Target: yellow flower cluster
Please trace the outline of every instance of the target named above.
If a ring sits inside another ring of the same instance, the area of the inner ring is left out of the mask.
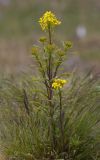
[[[59,89],[63,87],[66,82],[67,84],[67,81],[62,79],[55,79],[52,84],[52,88],[55,89]]]
[[[49,26],[55,26],[61,24],[61,23],[51,11],[48,11],[44,13],[43,17],[40,18],[39,22],[42,29],[43,30],[47,30]]]

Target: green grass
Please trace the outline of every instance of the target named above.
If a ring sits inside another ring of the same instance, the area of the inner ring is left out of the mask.
[[[36,57],[39,66],[39,70],[43,77],[41,75],[37,76],[37,69],[34,76],[30,74],[31,75],[22,74],[15,77],[13,75],[9,76],[11,77],[2,75],[0,78],[0,145],[5,155],[11,160],[60,160],[58,159],[67,160],[100,160],[100,143],[99,145],[100,137],[100,101],[99,103],[100,96],[100,92],[99,88],[100,84],[98,77],[91,77],[91,72],[84,76],[84,75],[79,76],[73,73],[69,79],[69,84],[62,89],[62,104],[59,98],[59,91],[54,91],[52,87],[50,89],[51,81],[54,79],[49,79],[50,75],[47,70],[51,68],[48,68],[48,60],[50,60],[50,53],[52,60],[53,66],[52,64],[52,74],[54,74],[56,64],[61,64],[63,59],[61,53],[62,49],[56,46],[51,47],[46,44],[45,48],[39,47],[40,51],[33,53]],[[36,34],[40,35],[38,20],[42,11],[51,9],[50,3],[43,1],[43,8],[35,1],[33,6],[29,4],[29,7],[25,7],[27,6],[17,8],[21,3],[12,4],[11,8],[6,9],[5,13],[5,17],[2,24],[0,26],[1,27],[0,32],[2,32],[1,37],[24,37],[26,38],[29,34],[29,40],[33,33],[31,20],[33,19],[33,26],[37,28]],[[57,10],[58,14],[62,13],[62,17],[64,17],[64,23],[62,23],[62,36],[63,38],[63,33],[69,37],[74,33],[74,29],[80,21],[80,15],[79,17],[80,10],[77,4],[79,1],[77,0],[74,6],[73,1],[68,1],[69,5],[66,10],[61,11]],[[99,50],[95,44],[92,48],[90,45],[95,43],[87,40],[87,42],[79,42],[80,47],[84,52],[84,53],[88,52],[89,53],[86,57],[86,59],[92,55],[93,60],[94,58],[95,48],[98,57]],[[49,99],[49,89],[53,90],[53,95],[52,99]],[[89,13],[90,6],[87,6],[85,15],[89,15],[91,17]],[[56,35],[56,36],[61,38],[61,33]],[[52,134],[53,138],[54,146],[52,146]],[[62,122],[63,129],[61,129],[60,125]],[[53,119],[52,116],[50,111],[53,111]],[[60,107],[62,107],[62,111],[60,113]],[[91,25],[91,19],[88,24]],[[93,8],[93,0],[91,4]],[[84,59],[86,55],[82,55]],[[53,106],[53,110],[49,108]],[[91,27],[89,30],[91,34]],[[42,82],[47,82],[47,86],[45,83]],[[52,106],[50,101],[52,100]],[[50,121],[52,117],[53,121]],[[53,54],[51,54],[52,49]],[[95,28],[96,26],[92,27]],[[61,72],[62,70],[58,71]]]
[[[29,76],[25,76],[21,79],[17,79],[12,78],[1,81],[0,92],[0,122],[1,120],[0,129],[0,144],[3,149],[5,154],[6,154],[10,157],[15,158],[19,160],[26,160],[30,159],[35,160],[49,159],[51,156],[53,160],[54,159],[60,159],[64,157],[69,157],[66,159],[79,160],[99,160],[100,156],[99,151],[99,131],[100,133],[99,125],[100,115],[99,109],[100,105],[99,103],[100,93],[97,88],[98,84],[97,80],[94,79],[90,81],[88,76],[81,78],[78,77],[73,79],[70,87],[64,89],[63,98],[63,111],[64,135],[64,149],[61,153],[61,146],[59,124],[58,118],[59,114],[58,109],[58,104],[59,106],[57,95],[55,95],[55,106],[56,110],[55,112],[54,119],[56,127],[55,129],[56,147],[55,151],[52,156],[51,147],[49,132],[49,127],[48,123],[49,119],[48,112],[48,106],[43,92],[43,87],[40,82],[32,81]],[[28,105],[29,112],[27,112],[27,109],[24,104],[25,99],[23,89],[25,90],[27,95],[29,104]]]

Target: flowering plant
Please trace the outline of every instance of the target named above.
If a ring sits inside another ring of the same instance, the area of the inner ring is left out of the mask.
[[[59,71],[59,69],[63,62],[66,58],[66,51],[72,47],[72,45],[70,41],[64,42],[64,44],[63,48],[59,48],[52,40],[52,31],[54,27],[61,24],[61,23],[51,11],[47,11],[47,12],[43,14],[43,16],[39,19],[39,23],[43,31],[47,31],[48,35],[48,37],[41,37],[40,39],[40,43],[41,41],[43,47],[42,49],[38,49],[40,48],[36,46],[33,46],[32,50],[32,54],[35,58],[38,66],[39,71],[41,74],[41,78],[45,86],[49,107],[48,109],[50,117],[50,133],[51,141],[52,151],[54,151],[56,146],[55,136],[55,132],[54,125],[55,127],[54,120],[54,112],[55,108],[53,103],[54,91],[58,90],[59,100],[59,113],[60,111],[59,117],[60,125],[61,135],[60,135],[62,143],[62,149],[63,151],[64,143],[64,136],[62,117],[62,90],[64,86],[64,85],[68,83],[68,77],[67,79],[57,78]]]
[[[43,17],[40,18],[39,22],[41,26],[42,30],[48,30],[49,28],[50,26],[50,28],[61,24],[61,23],[51,11],[48,11],[44,13]]]
[[[55,44],[53,38],[53,30],[57,25],[58,20],[52,12],[46,12],[43,16],[41,20],[42,21],[38,20],[42,28],[44,24],[44,28],[43,30],[47,36],[40,37],[39,41],[39,45],[34,45],[32,48],[32,56],[35,61],[34,70],[36,65],[37,69],[34,76],[29,74],[22,75],[20,79],[17,75],[16,80],[13,76],[0,78],[0,118],[0,145],[3,150],[5,150],[1,153],[6,153],[7,159],[26,160],[83,160],[100,160],[100,153],[99,155],[100,148],[98,142],[100,136],[99,132],[100,124],[99,103],[100,95],[98,87],[100,83],[97,79],[91,79],[89,72],[88,75],[82,76],[81,77],[74,74],[71,81],[69,74],[60,69],[64,68],[63,67],[63,63],[66,59],[66,53],[72,46],[71,42],[69,41],[64,42],[62,46]],[[45,15],[48,15],[45,21],[45,26],[44,23],[44,19]]]

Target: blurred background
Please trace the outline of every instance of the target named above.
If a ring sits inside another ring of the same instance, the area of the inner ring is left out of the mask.
[[[69,69],[73,69],[75,66],[80,72],[84,72],[88,69],[93,69],[93,73],[99,74],[100,66],[100,0],[44,0],[0,0],[0,72],[9,73],[18,73],[22,71],[28,71],[29,65],[31,62],[31,48],[33,43],[37,43],[39,37],[44,35],[38,23],[39,18],[45,11],[49,10],[53,11],[56,15],[63,22],[57,29],[55,35],[55,39],[62,41],[63,40],[71,40],[73,43],[73,49],[69,60],[66,65]]]

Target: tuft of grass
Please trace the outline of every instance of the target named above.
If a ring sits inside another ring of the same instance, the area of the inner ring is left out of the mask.
[[[100,118],[100,102],[99,104],[100,93],[97,88],[98,84],[97,80],[92,80],[88,77],[80,78],[74,78],[71,83],[69,87],[65,88],[63,94],[63,112],[64,136],[64,147],[62,152],[61,145],[60,135],[59,120],[58,121],[59,113],[59,104],[56,92],[54,97],[55,103],[55,112],[54,116],[55,128],[55,134],[56,146],[54,154],[51,150],[51,145],[49,133],[50,128],[49,124],[48,105],[45,100],[45,96],[43,92],[43,87],[40,82],[41,81],[36,82],[34,77],[34,81],[28,76],[24,76],[24,80],[19,80],[17,81],[12,78],[9,80],[3,80],[0,87],[0,123],[1,121],[0,128],[0,141],[1,145],[4,150],[4,152],[14,159],[22,160],[35,159],[39,160],[40,159],[59,159],[63,158],[70,160],[82,160],[86,159],[91,160],[99,160],[100,156],[99,151],[99,138],[100,132],[99,128],[100,122],[99,124]]]

